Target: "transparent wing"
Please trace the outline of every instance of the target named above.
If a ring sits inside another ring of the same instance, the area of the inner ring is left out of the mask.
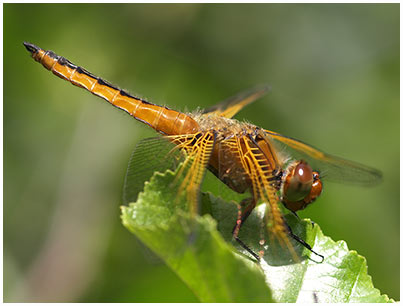
[[[174,170],[181,164],[172,186],[178,191],[178,199],[185,191],[187,203],[191,212],[195,214],[198,208],[198,201],[199,191],[215,142],[215,134],[211,132],[199,132],[195,134],[191,134],[150,138],[140,141],[136,146],[131,156],[126,174],[123,193],[123,203],[126,204],[136,201],[139,193],[143,190],[144,183],[150,179],[155,171],[164,172],[169,169]]]
[[[271,88],[267,85],[260,85],[250,89],[242,92],[235,95],[220,103],[205,110],[203,113],[212,113],[222,117],[231,118],[247,105],[255,101],[267,93]]]
[[[281,149],[287,151],[293,158],[306,160],[314,170],[319,171],[322,177],[331,181],[366,186],[371,186],[380,183],[382,179],[382,174],[379,170],[351,161],[338,157],[327,154],[309,145],[295,139],[267,130],[266,129],[264,134],[274,140],[275,144],[279,145]]]
[[[126,205],[137,200],[138,193],[143,190],[145,181],[149,180],[155,171],[158,171],[162,173],[169,169],[174,171],[176,168],[183,159],[183,154],[178,150],[173,150],[176,146],[163,137],[154,137],[141,140],[135,147],[130,158],[124,184],[123,197],[123,204]]]

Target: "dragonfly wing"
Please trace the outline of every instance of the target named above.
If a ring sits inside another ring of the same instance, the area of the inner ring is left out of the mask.
[[[354,184],[364,186],[371,186],[380,183],[382,179],[382,174],[379,170],[351,161],[338,157],[327,154],[309,145],[295,139],[267,130],[265,130],[265,134],[274,140],[274,142],[280,146],[280,152],[284,150],[292,156],[293,158],[306,160],[314,170],[319,171],[320,175],[326,179],[337,182]]]
[[[210,113],[215,114],[222,117],[231,118],[247,105],[255,101],[267,93],[271,88],[267,85],[260,85],[248,90],[242,92],[235,95],[220,103],[205,110],[203,113]]]
[[[289,238],[287,227],[280,209],[280,201],[277,190],[274,185],[273,168],[272,162],[260,144],[256,142],[246,134],[246,136],[236,137],[225,140],[226,146],[236,153],[244,172],[250,181],[252,197],[256,201],[260,200],[266,204],[264,220],[266,227],[271,234],[270,237],[277,240],[282,246],[288,249],[295,260],[298,261],[299,257],[297,256]]]
[[[176,148],[185,153],[185,159],[181,168],[178,172],[177,177],[178,179],[182,180],[178,190],[178,196],[180,196],[182,192],[185,192],[190,211],[192,215],[196,214],[198,207],[200,187],[205,175],[207,167],[214,149],[216,137],[215,133],[210,131],[206,132],[199,132],[194,134],[174,136],[169,136],[172,142],[176,143]]]
[[[144,184],[156,171],[163,172],[169,169],[173,171],[179,166],[181,166],[172,185],[173,188],[178,188],[178,200],[183,191],[186,193],[186,197],[191,213],[196,213],[198,206],[198,195],[203,178],[215,144],[215,134],[212,132],[200,132],[195,134],[159,137],[144,139],[137,144],[130,159],[125,179],[123,197],[123,203],[126,204],[136,201],[139,193],[143,190]]]
[[[136,146],[131,155],[125,178],[123,194],[123,201],[124,205],[136,201],[139,193],[143,190],[145,182],[149,180],[155,171],[164,172],[169,169],[174,170],[183,159],[183,155],[177,150],[173,150],[176,146],[165,137],[154,137],[141,140]]]

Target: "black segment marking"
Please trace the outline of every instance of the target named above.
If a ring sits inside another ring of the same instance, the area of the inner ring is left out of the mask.
[[[33,44],[26,42],[23,43],[25,47],[31,54],[36,53],[40,50],[40,48]]]
[[[124,90],[120,90],[120,94],[123,96],[124,96],[138,100],[145,104],[152,105],[156,105],[140,98],[133,96],[125,91]],[[164,108],[168,109],[165,107],[164,107]]]
[[[45,55],[53,59],[57,60],[60,65],[67,66],[72,69],[76,69],[78,73],[86,75],[92,78],[97,80],[98,84],[107,86],[114,89],[119,91],[121,95],[137,100],[145,104],[152,105],[156,105],[140,98],[133,96],[125,91],[113,85],[107,81],[100,78],[83,68],[74,64],[67,59],[63,57],[58,55],[52,51],[49,50],[45,52]],[[42,49],[35,45],[28,42],[24,42],[23,44],[25,47],[32,55],[37,53]],[[168,110],[171,109],[165,106],[160,106]],[[137,119],[141,122],[143,120]],[[62,74],[61,76],[65,77]],[[143,122],[147,124],[149,123]]]
[[[71,61],[65,60],[67,61],[67,65],[69,68],[76,69],[78,68],[78,66],[70,62]]]
[[[144,104],[155,105],[147,101],[141,99],[137,97],[133,96],[127,92],[123,90],[120,90],[120,94],[124,96],[138,100],[142,101],[140,102],[146,103]]]
[[[123,96],[128,96],[126,97],[134,98],[132,96],[125,91],[124,90],[120,90],[120,94]]]
[[[97,79],[99,78],[83,68],[79,66],[77,68],[77,72],[83,74],[84,74],[92,78]]]
[[[60,56],[58,60],[58,63],[64,66],[66,66],[72,69],[76,69],[79,67],[75,65],[65,58],[61,56]]]
[[[119,88],[102,79],[100,78],[98,78],[97,82],[101,85],[107,86],[118,91],[120,90]]]
[[[62,65],[67,65],[67,61],[68,62],[66,58],[62,57],[61,57],[58,59],[58,63]]]
[[[47,50],[45,54],[51,58],[58,60],[59,60],[60,56],[59,56],[55,53],[54,52],[49,50],[48,52]]]

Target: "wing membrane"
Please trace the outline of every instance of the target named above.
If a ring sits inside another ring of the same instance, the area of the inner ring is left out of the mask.
[[[176,177],[183,177],[183,180],[179,186],[178,195],[180,195],[182,191],[186,191],[187,200],[191,214],[195,215],[198,209],[199,195],[200,187],[204,177],[212,153],[214,149],[216,135],[212,132],[199,132],[199,133],[180,136],[171,136],[170,139],[176,143],[176,147],[184,152],[186,156],[183,164]]]
[[[240,93],[227,99],[220,103],[205,110],[204,113],[212,113],[222,117],[231,118],[236,114],[243,108],[249,104],[255,101],[267,93],[270,87],[266,85],[260,85]]]
[[[183,154],[177,150],[173,150],[176,146],[164,137],[154,137],[141,140],[136,146],[131,156],[125,178],[123,194],[123,201],[124,205],[137,200],[138,193],[142,191],[144,186],[145,181],[149,180],[155,171],[164,172],[169,169],[175,170],[178,165],[183,158]]]
[[[144,184],[156,171],[163,172],[169,169],[174,171],[181,163],[181,166],[171,187],[178,189],[178,201],[185,190],[187,200],[191,213],[195,214],[198,208],[198,194],[215,142],[215,134],[212,132],[201,132],[194,134],[182,135],[159,137],[144,139],[137,144],[130,159],[128,169],[126,174],[123,195],[123,200],[124,204],[136,201],[139,193],[143,190]]]
[[[379,170],[351,161],[338,157],[327,154],[309,145],[295,139],[267,130],[265,134],[274,139],[278,143],[283,146],[285,150],[290,151],[293,158],[306,160],[311,166],[315,170],[319,171],[322,177],[332,181],[365,186],[372,186],[381,182],[382,178],[382,174]]]
[[[270,164],[266,156],[259,146],[258,146],[245,136],[236,138],[236,141],[240,155],[242,165],[246,173],[247,172],[252,183],[252,193],[255,200],[259,199],[266,204],[265,215],[265,225],[272,235],[270,235],[272,242],[272,246],[275,238],[281,245],[289,250],[295,261],[300,261],[291,243],[287,229],[287,226],[279,206],[280,200],[279,200],[277,191],[273,185],[273,178]]]

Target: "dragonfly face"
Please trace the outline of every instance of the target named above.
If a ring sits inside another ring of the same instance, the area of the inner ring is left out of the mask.
[[[298,161],[287,167],[285,178],[283,183],[282,198],[282,202],[286,208],[294,212],[301,210],[314,201],[322,193],[322,182],[318,172],[312,170],[312,168],[304,161]]]
[[[254,87],[202,112],[184,113],[153,104],[133,96],[51,51],[46,51],[30,43],[23,43],[33,58],[57,76],[104,99],[114,106],[123,110],[136,119],[146,124],[164,136],[158,139],[174,146],[171,151],[182,152],[184,159],[182,167],[178,172],[183,176],[177,193],[185,192],[188,206],[192,215],[197,214],[199,191],[206,169],[210,169],[226,186],[239,193],[250,192],[251,197],[242,201],[243,209],[233,229],[233,237],[252,255],[259,261],[259,256],[237,237],[242,225],[259,202],[266,203],[265,219],[267,231],[292,253],[293,249],[289,239],[291,237],[315,253],[307,243],[293,234],[291,229],[286,223],[280,208],[280,203],[293,212],[303,209],[317,198],[322,193],[322,178],[350,184],[371,185],[378,183],[382,173],[372,168],[324,153],[300,141],[232,118],[240,110],[265,94],[270,89],[266,86]],[[130,177],[126,176],[125,201],[135,201],[131,191],[138,180],[136,176],[137,172],[148,173],[150,171],[137,171],[139,165],[147,166],[137,161],[128,169],[133,169]],[[160,141],[150,141],[139,147],[148,150],[149,155],[158,151],[150,151],[150,145],[157,145]]]

